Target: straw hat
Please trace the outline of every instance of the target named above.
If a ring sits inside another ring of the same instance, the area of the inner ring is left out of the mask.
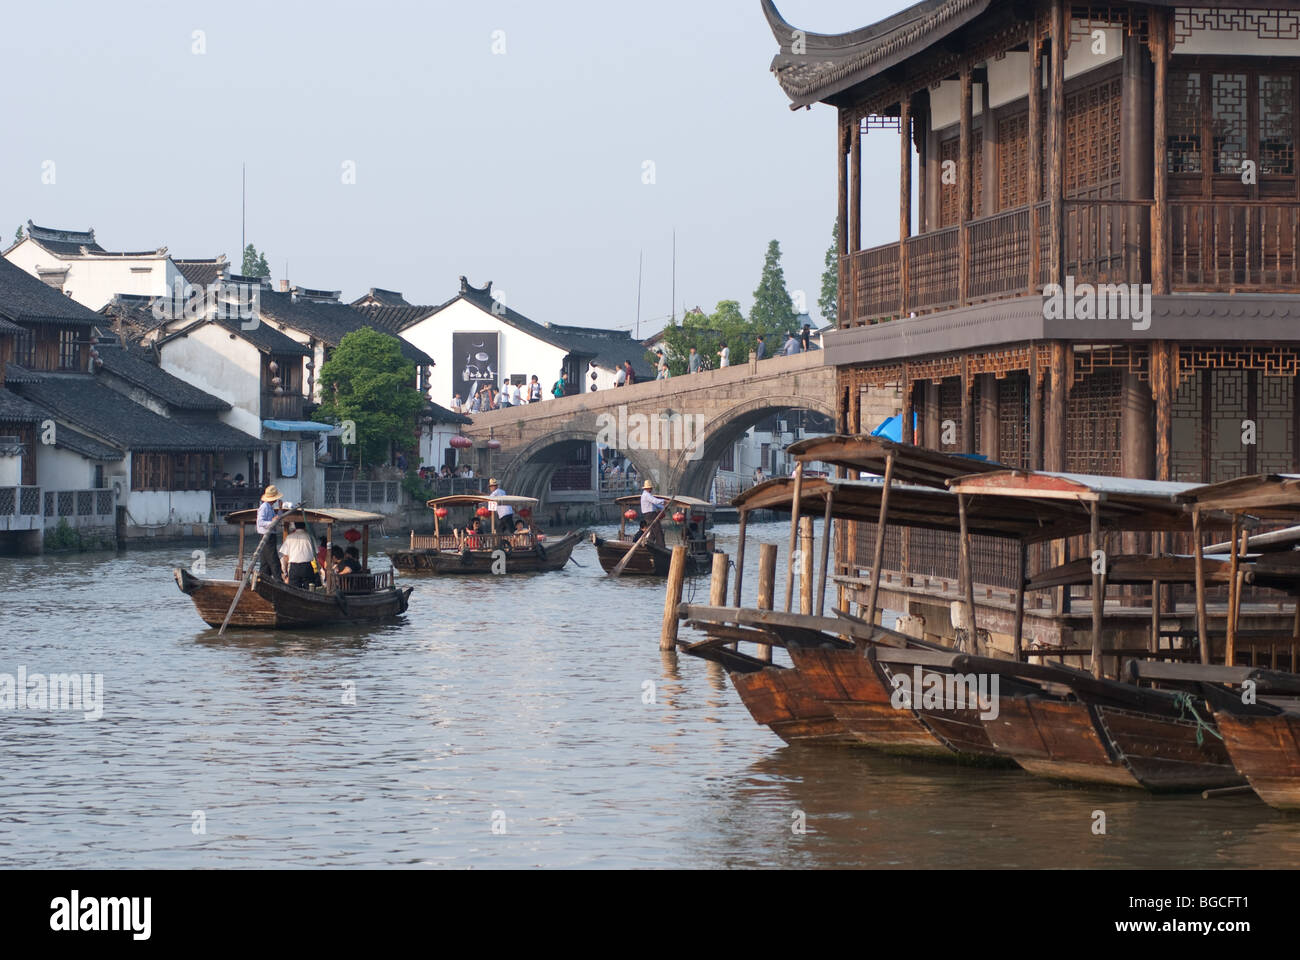
[[[278,501],[283,498],[274,484],[267,486],[261,498],[262,502],[273,502]]]
[[[654,486],[653,480],[648,479],[643,482],[643,490],[652,490]]]
[[[498,486],[498,479],[494,477],[489,479],[489,486]]]

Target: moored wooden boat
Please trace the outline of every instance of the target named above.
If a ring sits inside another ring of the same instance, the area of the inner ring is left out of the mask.
[[[711,569],[715,540],[709,531],[710,519],[715,505],[693,497],[674,496],[666,498],[670,508],[679,505],[682,509],[672,517],[679,530],[678,541],[687,547],[686,574],[692,576],[708,573]],[[629,527],[640,519],[637,510],[640,500],[639,496],[624,496],[615,501],[621,507],[619,535],[612,539],[604,539],[593,533],[591,538],[602,568],[611,573],[638,543]],[[664,577],[668,575],[672,552],[671,547],[647,540],[633,552],[621,572],[622,576],[632,575]]]
[[[233,579],[197,577],[181,567],[172,572],[179,589],[192,599],[201,618],[211,626],[221,627],[229,615],[229,627],[270,629],[298,628],[383,620],[405,613],[412,588],[395,586],[391,571],[336,576],[327,571],[322,584],[308,589],[289,585],[279,578],[261,575],[256,568],[262,558],[254,556],[249,561],[255,568],[243,591],[245,527],[256,522],[256,510],[241,510],[227,515],[227,522],[240,525],[240,546]],[[279,524],[323,525],[331,542],[336,524],[362,530],[362,568],[368,559],[368,525],[384,520],[381,515],[346,509],[299,509],[280,513]]]
[[[388,551],[388,555],[395,568],[410,574],[499,574],[534,573],[559,570],[567,564],[580,537],[572,531],[553,539],[538,530],[532,511],[538,502],[536,498],[512,496],[491,497],[479,494],[459,494],[429,500],[426,505],[434,512],[435,530],[433,535],[418,535],[412,530],[408,548]],[[452,527],[449,533],[444,520],[457,508],[468,508],[472,515],[489,522],[489,528],[480,532],[468,532]],[[507,505],[527,522],[526,533],[498,529],[496,508]]]

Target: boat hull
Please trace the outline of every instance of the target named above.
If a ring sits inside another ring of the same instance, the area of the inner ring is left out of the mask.
[[[1282,714],[1270,716],[1244,716],[1216,708],[1214,713],[1218,728],[1224,738],[1224,743],[1235,767],[1264,802],[1276,809],[1290,811],[1300,810],[1300,718],[1293,714]]]
[[[390,550],[387,555],[395,568],[407,574],[444,575],[503,574],[546,572],[561,569],[569,560],[579,538],[577,533],[571,532],[556,540],[539,544],[540,550],[530,549],[506,551],[472,550],[459,552],[436,550]]]
[[[666,577],[670,570],[672,551],[655,543],[647,543],[634,552],[622,570],[621,575]],[[596,548],[599,561],[603,569],[611,573],[632,548],[634,542],[623,540],[605,540],[593,534],[592,541]],[[686,574],[692,576],[711,572],[713,552],[701,553],[687,553]]]
[[[238,628],[279,629],[374,621],[393,618],[405,612],[412,588],[395,587],[369,594],[331,595],[298,589],[257,576],[244,590],[230,618],[228,626]],[[175,578],[181,591],[191,598],[200,617],[211,626],[221,627],[238,591],[240,581],[197,578],[182,569],[176,569]]]
[[[859,742],[835,717],[827,705],[813,695],[799,670],[770,665],[762,670],[748,672],[731,671],[729,676],[742,701],[757,723],[765,725],[789,744],[851,746]]]

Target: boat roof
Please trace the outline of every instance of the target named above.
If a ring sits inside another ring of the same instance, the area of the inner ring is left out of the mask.
[[[1198,484],[1061,472],[999,469],[995,471],[951,479],[947,484],[954,492],[976,495],[1009,496],[1029,496],[1037,498],[1054,498],[1084,501],[1120,501],[1134,503],[1176,503],[1180,505],[1190,502],[1190,494],[1199,488]]]
[[[494,497],[484,494],[473,494],[465,493],[445,496],[428,500],[426,504],[431,509],[441,506],[448,506],[485,503],[503,505],[514,507],[533,507],[540,501],[536,498],[521,496],[505,495]]]
[[[1200,510],[1220,510],[1231,513],[1245,513],[1263,519],[1284,519],[1300,520],[1300,474],[1259,474],[1197,487],[1193,499]]]
[[[705,500],[683,495],[669,495],[656,493],[655,496],[665,500],[671,499],[675,503],[701,510],[710,510],[715,509],[717,505]],[[640,494],[616,498],[616,503],[623,505],[634,505],[640,503]]]
[[[317,523],[337,523],[365,525],[382,522],[386,519],[382,514],[343,508],[296,508],[285,513],[279,518],[283,521]],[[226,523],[254,523],[257,518],[257,507],[230,512],[226,516]]]
[[[967,500],[968,529],[975,534],[1037,542],[1088,533],[1090,527],[1089,512],[1074,499],[1009,495],[994,497],[974,497]],[[879,519],[880,505],[885,486],[880,477],[857,480],[814,478],[803,480],[800,496],[800,512],[815,516],[823,514],[827,496],[831,496],[831,513],[834,518],[876,523]],[[923,484],[891,483],[886,524],[901,526],[960,531],[960,513],[956,492]],[[1129,530],[1184,530],[1190,527],[1190,515],[1180,503],[1156,501],[1136,507],[1125,502],[1099,501],[1097,507],[1102,528]],[[790,512],[794,485],[793,478],[778,478],[750,488],[732,502],[740,510],[767,509]]]
[[[893,475],[894,480],[942,488],[948,480],[978,473],[1005,470],[1005,465],[973,456],[945,453],[893,441],[883,437],[863,435],[832,435],[809,438],[790,445],[786,451],[798,462],[820,462],[882,476],[891,455],[894,461]]]

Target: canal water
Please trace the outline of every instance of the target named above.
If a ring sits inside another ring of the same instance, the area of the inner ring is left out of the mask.
[[[326,633],[238,632],[218,639],[172,582],[171,567],[195,562],[190,546],[123,553],[0,559],[0,674],[83,672],[103,675],[103,714],[0,711],[0,865],[8,867],[251,867],[285,866],[450,867],[1248,867],[1290,865],[1300,860],[1300,821],[1277,814],[1250,795],[1208,801],[1056,785],[1017,771],[992,771],[875,756],[863,751],[790,748],[752,720],[717,666],[657,650],[663,581],[606,578],[586,542],[565,571],[532,577],[420,579],[402,622]],[[219,545],[204,557],[210,571],[228,571],[233,550]],[[754,539],[783,543],[788,528],[774,523],[750,528]],[[736,527],[721,526],[718,546],[734,554]],[[692,585],[704,602],[707,577]]]

